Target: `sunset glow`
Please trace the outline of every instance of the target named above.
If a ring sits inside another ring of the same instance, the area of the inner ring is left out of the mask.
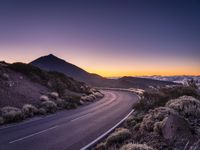
[[[152,4],[150,5],[137,2],[127,1],[125,3],[117,2],[113,5],[113,3],[105,2],[97,3],[93,2],[87,3],[61,2],[51,1],[47,6],[45,1],[29,2],[25,1],[21,1],[21,5],[11,0],[1,4],[0,9],[0,17],[1,21],[0,32],[0,60],[4,60],[7,62],[23,62],[27,63],[41,56],[50,54],[51,53],[63,59],[84,69],[89,72],[98,74],[102,76],[110,77],[144,75],[200,75],[200,29],[200,11],[199,6],[195,3],[182,2],[182,4],[169,2]],[[171,5],[175,7],[166,7]]]

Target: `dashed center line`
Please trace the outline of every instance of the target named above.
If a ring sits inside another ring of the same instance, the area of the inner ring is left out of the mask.
[[[37,132],[24,137],[14,140],[8,143],[10,143],[10,144],[23,140],[34,136],[48,131],[54,129],[58,127],[58,125],[57,125],[55,126],[54,126],[50,128]]]

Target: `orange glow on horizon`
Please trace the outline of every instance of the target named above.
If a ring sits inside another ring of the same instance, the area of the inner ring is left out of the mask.
[[[73,51],[68,55],[66,55],[66,52],[57,52],[51,51],[47,53],[46,51],[35,51],[38,49],[32,49],[33,53],[29,55],[30,52],[22,53],[22,51],[16,51],[16,54],[14,55],[5,51],[1,53],[0,60],[4,60],[9,63],[17,62],[21,62],[28,63],[33,60],[41,56],[48,55],[48,53],[52,53],[58,57],[67,61],[68,62],[78,66],[91,73],[95,73],[104,77],[111,77],[134,76],[146,76],[157,75],[166,76],[185,75],[189,75],[200,76],[200,63],[199,59],[171,58],[164,57],[162,60],[158,59],[150,59],[150,57],[145,57],[137,59],[137,57],[131,58],[115,57],[111,58],[110,56],[104,56],[98,55],[98,57],[95,55],[90,55],[88,54],[83,57],[82,55],[77,55],[77,53],[72,53]]]
[[[144,71],[122,71],[118,70],[120,71],[105,70],[101,70],[85,69],[87,71],[91,73],[94,73],[100,75],[104,77],[115,77],[132,76],[150,76],[154,75],[167,76],[172,76],[185,75],[200,76],[200,71],[196,70],[187,69],[185,68],[184,70],[184,68],[180,70],[175,69],[167,70],[157,70],[156,72],[156,69],[152,69],[152,71],[148,71],[151,69],[147,69],[146,71],[142,70]]]

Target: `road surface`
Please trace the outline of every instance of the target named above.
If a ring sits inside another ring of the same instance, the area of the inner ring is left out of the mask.
[[[112,127],[127,115],[131,110],[132,104],[138,100],[137,96],[127,92],[117,91],[102,91],[105,95],[104,98],[96,102],[86,106],[84,106],[74,110],[64,111],[41,118],[35,119],[28,121],[5,127],[0,128],[0,150],[73,150],[77,150],[86,145],[104,133]]]

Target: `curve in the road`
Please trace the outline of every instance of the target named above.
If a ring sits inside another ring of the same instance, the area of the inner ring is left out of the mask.
[[[0,150],[13,150],[17,149],[24,150],[68,150],[72,149],[74,150],[79,149],[92,141],[107,131],[116,124],[130,112],[132,108],[132,104],[138,100],[137,96],[131,93],[118,91],[103,91],[104,95],[104,98],[96,102],[78,109],[74,110],[59,112],[57,114],[35,120],[22,123],[12,126],[0,129]]]

